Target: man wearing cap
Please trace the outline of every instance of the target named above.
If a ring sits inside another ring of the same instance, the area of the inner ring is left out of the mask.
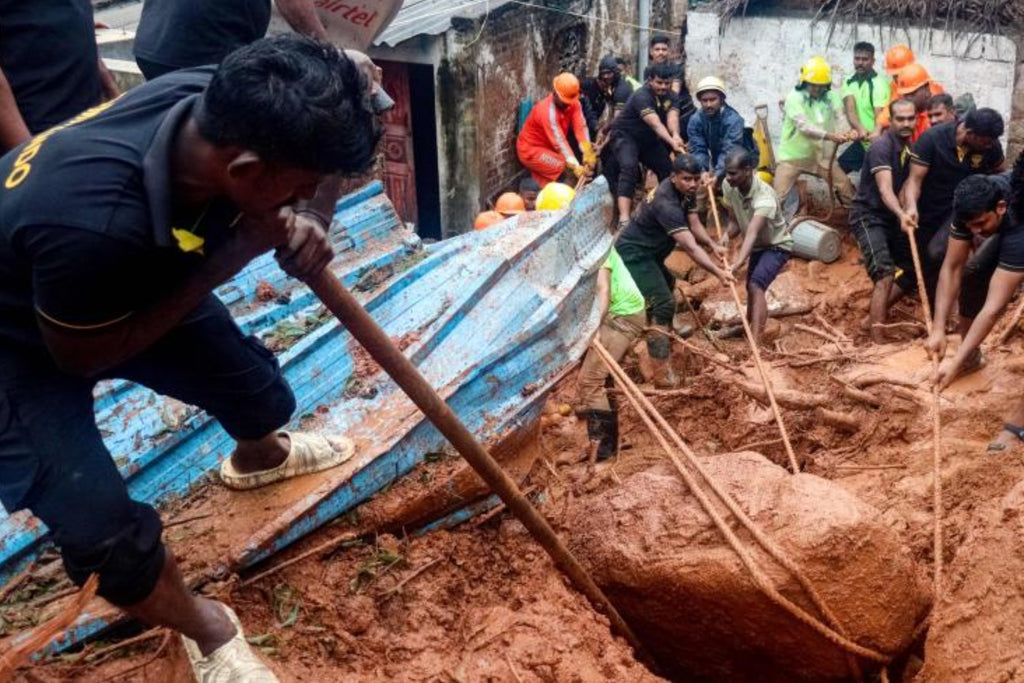
[[[588,126],[592,139],[596,139],[600,130],[608,125],[625,106],[633,90],[619,72],[618,64],[614,55],[608,54],[600,60],[597,77],[583,79],[581,100],[585,105],[584,109]],[[607,110],[608,116],[602,126],[602,119]]]
[[[673,71],[672,66],[664,63],[648,66],[648,81],[628,99],[625,109],[614,119],[609,129],[609,140],[603,151],[604,173],[617,200],[620,227],[629,221],[641,163],[654,172],[660,181],[668,177],[672,166],[670,152],[684,153],[685,147],[680,131],[679,98],[669,89]]]
[[[701,108],[691,118],[688,124],[689,153],[701,163],[704,173],[702,179],[705,185],[714,180],[721,181],[725,174],[724,165],[724,157],[731,149],[743,146],[744,120],[738,112],[726,103],[725,83],[716,76],[707,76],[698,83],[696,95]]]
[[[777,163],[773,186],[778,198],[783,199],[788,195],[801,173],[811,173],[827,179],[830,170],[825,141],[838,146],[854,137],[845,132],[847,124],[842,102],[838,95],[831,90],[832,76],[830,65],[819,57],[814,57],[804,64],[801,70],[800,82],[786,98],[780,144],[776,153]],[[852,184],[838,163],[832,163],[831,170],[833,189],[848,206],[856,193]]]
[[[516,149],[519,160],[542,188],[547,184],[559,180],[568,169],[578,178],[587,172],[583,164],[593,169],[596,160],[580,101],[580,82],[572,73],[562,72],[553,80],[553,92],[538,102],[530,112],[518,136]],[[582,165],[569,145],[567,137],[571,128],[584,158]]]
[[[885,61],[885,70],[891,79],[891,90],[895,90],[897,77],[900,71],[908,65],[916,62],[916,58],[914,53],[909,46],[903,44],[899,44],[892,47],[886,52]]]
[[[506,218],[507,218],[526,212],[525,200],[519,195],[513,192],[505,192],[496,199],[494,210]]]
[[[840,166],[848,173],[860,169],[863,165],[865,152],[870,142],[878,137],[876,118],[887,105],[890,100],[890,92],[889,79],[875,71],[875,46],[868,42],[859,42],[854,45],[853,54],[854,74],[845,81],[842,92],[843,102],[847,120],[861,144],[851,144],[839,158]]]
[[[944,93],[943,87],[933,80],[925,67],[919,63],[915,62],[906,66],[897,74],[891,98],[892,101],[899,98],[909,99],[915,103],[917,110],[917,120],[912,141],[916,142],[924,132],[931,127],[929,115],[929,106],[931,98],[938,94]],[[878,115],[877,122],[880,130],[889,125],[889,112],[887,108]]]
[[[1006,129],[999,113],[989,108],[980,108],[969,114],[961,121],[942,124],[926,130],[912,147],[910,172],[902,193],[902,204],[909,217],[908,223],[916,226],[913,237],[918,243],[926,285],[931,301],[935,300],[933,295],[947,246],[947,233],[952,217],[954,192],[962,180],[971,175],[998,173],[1005,166],[1005,157],[999,139]]]

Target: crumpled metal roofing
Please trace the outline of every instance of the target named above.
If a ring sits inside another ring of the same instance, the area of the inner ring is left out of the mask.
[[[452,25],[453,19],[460,18],[475,19],[484,15],[489,11],[506,4],[503,0],[407,0],[387,29],[373,42],[377,45],[395,46],[402,42],[418,35],[436,35],[446,32]]]

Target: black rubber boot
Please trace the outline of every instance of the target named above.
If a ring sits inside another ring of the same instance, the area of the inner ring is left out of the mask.
[[[590,410],[587,417],[587,425],[588,437],[591,442],[598,442],[596,459],[600,462],[617,455],[618,443],[618,424],[617,413],[613,411],[597,410]]]
[[[679,381],[671,366],[671,341],[667,335],[658,332],[648,334],[647,345],[653,372],[653,382],[656,389],[674,389],[678,387]]]

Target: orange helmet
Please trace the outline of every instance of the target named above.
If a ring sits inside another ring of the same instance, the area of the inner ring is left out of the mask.
[[[580,82],[574,75],[568,72],[562,72],[553,80],[553,90],[565,104],[571,104],[577,102],[580,96]]]
[[[485,211],[478,214],[474,222],[474,230],[482,230],[505,220],[505,217],[496,211]]]
[[[929,73],[923,66],[916,62],[908,65],[899,71],[896,80],[896,89],[899,95],[906,95],[912,93],[922,87],[927,85],[931,80]]]
[[[885,58],[885,67],[886,71],[889,75],[894,76],[902,69],[907,66],[916,62],[915,56],[912,50],[906,45],[901,44],[892,47],[887,52]]]
[[[495,205],[495,211],[507,217],[525,212],[525,202],[522,197],[513,192],[506,192],[499,196]]]

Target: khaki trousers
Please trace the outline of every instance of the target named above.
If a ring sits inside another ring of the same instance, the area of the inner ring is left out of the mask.
[[[773,187],[780,201],[784,200],[793,187],[800,174],[807,173],[816,175],[826,181],[828,177],[828,168],[827,163],[814,159],[783,161],[777,164],[774,175]],[[832,181],[833,189],[839,196],[845,206],[850,206],[857,193],[852,183],[836,161],[832,166]]]
[[[578,379],[578,411],[598,410],[611,411],[605,386],[605,382],[610,373],[601,358],[594,349],[589,349],[584,359]],[[618,362],[642,334],[646,325],[646,313],[642,311],[628,316],[607,315],[598,332],[598,339],[612,357]]]

